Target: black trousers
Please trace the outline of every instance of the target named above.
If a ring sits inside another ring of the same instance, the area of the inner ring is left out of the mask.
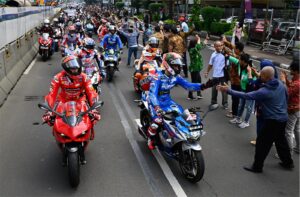
[[[240,99],[238,97],[232,96],[232,114],[233,116],[237,116],[238,112],[239,102]],[[241,86],[239,85],[231,85],[231,88],[232,90],[241,91]]]
[[[183,69],[184,77],[187,78],[188,78],[188,73],[187,60],[187,56],[185,55],[187,55],[185,51],[183,54],[183,58],[182,56],[183,60],[183,64],[184,62]]]
[[[272,146],[273,142],[275,142],[276,149],[280,159],[284,164],[288,165],[293,164],[293,161],[291,157],[291,153],[288,144],[285,134],[285,132],[286,122],[280,122],[276,120],[268,119],[264,119],[262,128],[256,140],[255,159],[253,165],[254,168],[261,169],[263,168],[264,162]]]
[[[191,82],[194,83],[201,83],[201,78],[200,71],[194,71],[196,72],[191,72]],[[191,91],[189,91],[188,97],[191,98],[193,98],[193,92]],[[201,96],[201,91],[197,91],[197,96]]]

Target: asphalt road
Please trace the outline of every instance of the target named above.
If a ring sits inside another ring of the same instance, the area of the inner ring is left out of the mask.
[[[245,129],[241,129],[228,123],[229,119],[225,117],[226,111],[221,109],[209,113],[204,122],[204,126],[207,133],[201,140],[206,167],[203,180],[196,184],[191,184],[182,177],[177,163],[165,157],[161,158],[157,151],[149,151],[144,140],[139,135],[136,128],[135,119],[139,118],[139,109],[133,99],[139,98],[133,89],[131,76],[134,70],[125,65],[127,52],[125,48],[119,73],[117,72],[112,83],[104,82],[102,87],[103,93],[101,99],[105,104],[101,110],[102,120],[95,126],[96,134],[95,140],[91,142],[86,153],[87,165],[81,167],[81,183],[77,189],[70,188],[67,175],[67,169],[61,166],[61,154],[55,143],[50,127],[41,124],[41,117],[44,112],[37,107],[38,103],[43,101],[43,96],[48,93],[51,78],[61,70],[60,63],[60,54],[56,53],[48,62],[42,62],[39,56],[28,74],[24,74],[0,110],[0,154],[1,158],[0,167],[0,196],[125,196],[197,196],[252,197],[256,196],[271,197],[283,196],[294,197],[299,196],[299,155],[293,155],[296,167],[293,171],[287,171],[280,168],[278,164],[279,160],[274,157],[275,149],[272,149],[265,163],[264,174],[253,174],[243,170],[241,166],[252,163],[254,154],[254,147],[250,145],[249,141],[255,138],[255,116],[252,117],[251,126]],[[174,99],[184,107],[199,106],[205,111],[210,103],[210,90],[203,91],[204,99],[197,101],[186,101],[187,91],[177,86],[172,93]],[[203,54],[206,64],[212,51],[205,49]]]

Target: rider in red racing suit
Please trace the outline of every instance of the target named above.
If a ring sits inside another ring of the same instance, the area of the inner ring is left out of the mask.
[[[52,109],[56,103],[61,102],[75,101],[78,102],[84,102],[88,101],[88,102],[91,107],[98,99],[98,94],[94,90],[91,82],[84,73],[81,73],[82,68],[81,63],[75,56],[66,56],[62,61],[62,66],[64,70],[57,74],[53,79],[51,83],[50,93],[45,97],[46,102]],[[53,126],[54,120],[54,116],[51,112],[47,112],[43,117],[43,121],[46,122],[51,126]],[[101,116],[97,110],[93,110],[91,114],[93,121],[100,120]],[[58,96],[59,89],[61,89],[59,94]]]

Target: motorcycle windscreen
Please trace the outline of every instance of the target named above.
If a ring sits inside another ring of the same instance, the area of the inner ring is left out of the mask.
[[[49,34],[47,33],[43,33],[42,36],[43,40],[48,40],[49,38]]]
[[[66,123],[72,127],[76,126],[77,122],[78,110],[77,112],[76,103],[75,101],[70,101],[65,104],[65,115]]]
[[[109,55],[114,55],[115,51],[113,49],[109,49],[108,52]]]

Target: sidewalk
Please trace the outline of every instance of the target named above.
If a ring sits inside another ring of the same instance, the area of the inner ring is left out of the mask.
[[[292,56],[291,54],[285,55],[277,55],[271,52],[269,52],[263,51],[259,49],[259,46],[245,45],[244,49],[245,53],[247,53],[255,60],[260,61],[263,59],[267,59],[272,61],[275,66],[280,67],[285,69],[289,67],[289,66],[292,61]],[[209,44],[213,44],[214,41],[218,39],[219,39],[219,37],[211,35],[210,38]]]

